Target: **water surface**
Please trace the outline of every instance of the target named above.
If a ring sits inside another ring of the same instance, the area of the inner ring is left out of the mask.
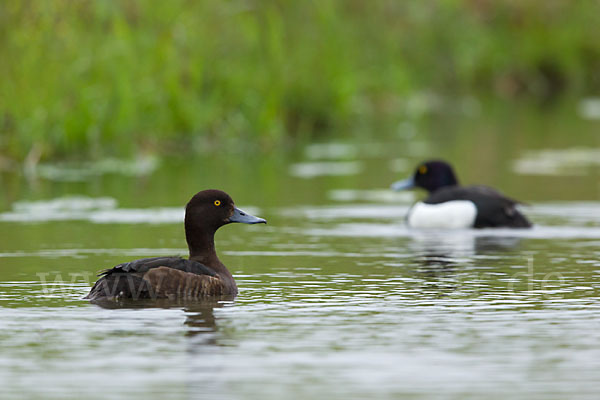
[[[466,181],[484,181],[528,202],[524,209],[537,226],[530,230],[414,231],[403,226],[403,216],[419,193],[391,193],[385,188],[395,179],[407,174],[421,155],[412,153],[416,146],[397,145],[398,140],[383,143],[337,142],[313,144],[295,156],[279,158],[206,158],[185,163],[167,159],[149,168],[128,168],[122,175],[114,168],[90,173],[90,166],[54,166],[29,182],[6,176],[0,224],[0,398],[87,399],[167,399],[200,398],[227,399],[317,399],[378,398],[533,399],[596,398],[600,388],[600,203],[597,196],[597,164],[592,158],[575,163],[538,144],[511,146],[496,165],[478,159],[456,162]],[[183,206],[194,191],[217,186],[230,192],[240,207],[268,219],[268,226],[227,225],[217,233],[217,250],[236,278],[241,293],[235,298],[196,303],[125,304],[107,309],[82,300],[99,270],[131,259],[161,255],[186,255],[182,226]],[[436,154],[451,157],[455,147]],[[578,148],[578,143],[562,143],[565,149]],[[425,144],[435,154],[436,144]]]

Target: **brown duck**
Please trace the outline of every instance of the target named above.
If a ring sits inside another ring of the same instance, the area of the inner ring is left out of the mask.
[[[248,214],[235,207],[232,199],[227,193],[217,190],[205,190],[194,195],[187,205],[185,212],[185,230],[189,253],[189,259],[178,257],[158,257],[141,259],[121,264],[102,272],[99,279],[85,298],[92,300],[145,299],[190,299],[223,295],[233,295],[237,293],[237,286],[230,272],[217,256],[214,243],[214,235],[217,229],[224,225],[235,222],[249,224],[266,223],[266,220]]]

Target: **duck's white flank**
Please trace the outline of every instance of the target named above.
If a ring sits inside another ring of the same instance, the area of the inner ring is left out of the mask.
[[[473,202],[466,200],[455,200],[437,204],[428,204],[421,202],[417,202],[410,210],[407,218],[407,222],[410,227],[419,228],[468,228],[473,227],[477,214],[476,206]]]

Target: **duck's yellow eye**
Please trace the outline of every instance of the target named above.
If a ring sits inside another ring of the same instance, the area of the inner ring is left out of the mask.
[[[221,205],[221,201],[219,200],[215,200],[214,203],[215,206],[219,206]]]
[[[427,173],[427,167],[425,165],[421,165],[418,170],[421,175],[423,175]]]

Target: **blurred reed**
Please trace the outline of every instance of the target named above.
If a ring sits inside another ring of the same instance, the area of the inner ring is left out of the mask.
[[[600,8],[598,1],[528,1],[458,0],[410,1],[301,1],[81,0],[27,1],[3,0],[0,5],[0,156],[20,162],[28,156],[38,158],[83,158],[134,154],[138,152],[165,153],[215,151],[274,151],[301,138],[331,134],[350,135],[365,121],[387,118],[408,118],[405,100],[418,93],[443,93],[449,96],[475,95],[544,98],[567,94],[579,96],[597,93],[600,88]]]

